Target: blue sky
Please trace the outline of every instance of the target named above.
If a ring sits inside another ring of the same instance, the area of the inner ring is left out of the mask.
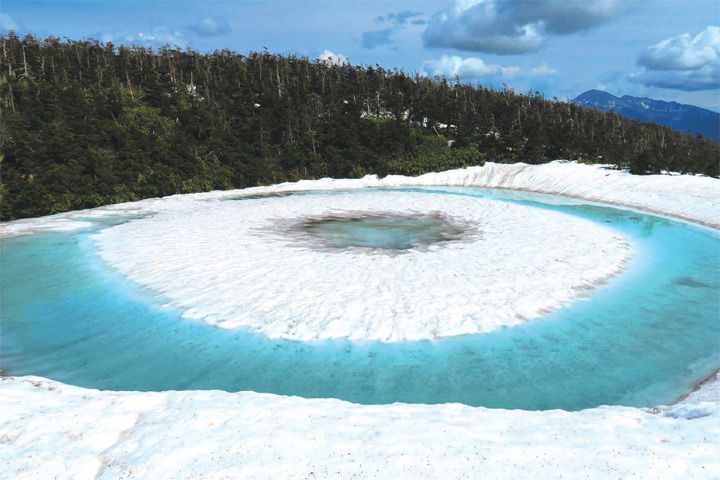
[[[502,88],[504,83],[518,91],[540,91],[550,98],[570,99],[593,87],[618,95],[628,94],[692,104],[720,111],[720,3],[716,0],[465,0],[443,1],[271,1],[195,1],[191,0],[99,1],[30,1],[2,0],[0,7],[0,32],[11,30],[43,37],[95,38],[116,43],[156,46],[168,43],[203,52],[228,49],[242,53],[267,47],[271,52],[290,53],[315,59],[332,54],[335,61],[349,60],[353,64],[375,65],[431,75],[459,76],[463,81]]]

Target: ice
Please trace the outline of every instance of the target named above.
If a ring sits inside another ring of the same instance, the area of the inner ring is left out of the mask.
[[[666,412],[665,415],[672,418],[681,418],[691,420],[707,416],[712,415],[713,411],[710,407],[701,407],[694,405],[692,406],[684,407],[672,409]]]
[[[504,326],[513,326],[561,307],[621,270],[632,252],[628,241],[611,228],[565,214],[480,198],[440,194],[383,191],[324,195],[311,195],[230,201],[169,202],[153,216],[105,229],[94,237],[104,260],[128,279],[162,295],[187,318],[202,318],[224,328],[249,327],[270,337],[303,340],[337,338],[386,341],[417,340],[472,333],[485,333]],[[328,249],[320,239],[296,232],[292,225],[310,218],[375,215],[380,212],[390,216],[419,216],[428,212],[445,215],[467,226],[466,237],[458,241],[442,242],[392,255],[382,250],[364,248]]]
[[[234,478],[274,479],[281,478],[426,478],[437,479],[460,478],[714,478],[720,454],[720,399],[693,407],[697,415],[683,416],[683,405],[649,411],[625,407],[603,407],[575,412],[555,411],[538,412],[477,408],[456,404],[432,405],[402,404],[364,406],[331,399],[306,399],[248,392],[193,391],[148,393],[87,390],[35,377],[0,379],[0,479],[34,479],[200,478],[207,479]]]
[[[44,231],[64,231],[85,228],[95,226],[92,222],[71,219],[67,218],[59,218],[51,220],[44,216],[39,219],[35,219],[9,223],[0,225],[0,238],[32,234]]]

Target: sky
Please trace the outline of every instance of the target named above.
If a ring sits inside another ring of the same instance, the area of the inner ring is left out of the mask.
[[[357,65],[369,65],[414,72],[498,88],[508,86],[518,92],[538,91],[548,98],[571,99],[590,89],[601,89],[618,96],[626,94],[695,105],[720,111],[720,2],[716,0],[461,0],[429,1],[273,0],[251,1],[146,0],[142,1],[92,0],[61,1],[4,0],[0,1],[0,33],[31,34],[42,39],[49,36],[74,39],[92,38],[116,44],[159,46],[168,44],[203,52],[226,49],[242,53],[261,50]]]

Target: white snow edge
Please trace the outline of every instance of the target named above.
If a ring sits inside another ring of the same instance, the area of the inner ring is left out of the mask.
[[[717,460],[720,456],[720,382],[716,379],[674,406],[649,409],[602,407],[577,412],[496,410],[454,404],[361,406],[333,399],[309,399],[243,392],[196,391],[149,393],[131,392],[105,392],[74,387],[38,377],[3,377],[0,382],[0,479],[75,478],[528,478],[621,478],[717,478]],[[661,213],[720,228],[720,181],[714,178],[681,176],[635,176],[598,166],[556,162],[540,166],[488,164],[457,171],[427,174],[417,178],[397,177],[302,182],[230,192],[209,192],[209,198],[266,192],[420,185],[449,185],[499,187],[565,195]],[[72,223],[91,217],[133,212],[152,212],[154,202],[184,199],[178,196],[0,224],[0,237],[27,234],[38,230],[77,227]]]
[[[298,191],[352,189],[374,187],[441,186],[459,186],[497,188],[528,191],[579,198],[595,202],[623,206],[679,218],[720,229],[720,179],[704,176],[649,175],[645,176],[633,175],[626,171],[618,170],[608,165],[589,165],[562,160],[558,160],[546,164],[532,165],[522,163],[500,164],[489,162],[482,166],[426,174],[416,177],[397,176],[393,175],[383,178],[372,175],[359,179],[324,179],[280,184],[269,187],[258,187],[242,190],[243,194],[275,193]]]
[[[393,175],[382,178],[371,174],[360,179],[336,179],[326,178],[235,190],[169,196],[64,213],[44,217],[0,223],[0,238],[29,234],[44,230],[63,230],[85,227],[91,219],[122,214],[136,214],[153,213],[158,203],[192,201],[202,199],[219,199],[237,196],[308,191],[420,186],[462,186],[512,189],[579,198],[590,201],[623,206],[678,218],[720,229],[720,179],[699,175],[655,175],[639,176],[604,165],[589,165],[563,160],[557,160],[543,165],[487,163],[483,166],[430,173],[416,177],[397,176]]]
[[[375,340],[384,342],[411,341],[487,332],[528,322],[576,301],[623,270],[635,252],[630,239],[608,226],[559,212],[543,211],[527,206],[467,196],[424,193],[356,190],[353,194],[285,196],[240,202],[214,200],[158,204],[156,215],[108,228],[92,235],[98,253],[107,266],[135,284],[140,285],[187,318],[198,319],[221,328],[247,327],[271,338],[298,340],[345,338],[355,341]],[[467,241],[451,242],[393,256],[351,249],[340,254],[306,247],[320,243],[315,239],[288,238],[288,223],[303,218],[350,212],[414,215],[420,212],[440,212],[479,230],[477,234],[467,233]]]
[[[428,405],[404,404],[364,406],[333,399],[306,399],[248,392],[194,391],[148,393],[108,392],[79,388],[37,377],[1,378],[0,441],[1,479],[140,478],[178,479],[183,478],[439,478],[714,478],[720,451],[720,408],[716,388],[712,402],[691,396],[680,404],[652,409],[602,407],[576,412],[557,410],[538,412],[476,408],[458,404]]]

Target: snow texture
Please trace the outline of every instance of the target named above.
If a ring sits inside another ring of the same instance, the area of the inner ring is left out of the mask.
[[[303,340],[336,338],[389,341],[418,340],[473,333],[485,333],[503,326],[513,326],[568,304],[622,269],[630,253],[629,242],[614,229],[568,215],[509,203],[455,195],[381,191],[263,198],[238,201],[211,200],[168,202],[153,216],[105,229],[95,236],[101,256],[112,268],[164,298],[187,317],[201,319],[226,329],[247,326],[270,337]],[[386,251],[365,248],[321,249],[321,240],[288,234],[293,224],[308,218],[378,214],[417,216],[432,212],[468,226],[464,240],[444,242],[391,255]]]
[[[454,404],[361,406],[333,399],[305,399],[247,392],[194,391],[149,393],[131,392],[104,392],[69,386],[37,377],[0,378],[0,479],[230,478],[718,478],[720,452],[720,387],[716,377],[676,405],[642,409],[623,407],[602,407],[576,412],[555,411],[538,412],[477,408]],[[398,177],[308,182],[253,189],[239,194],[303,189],[358,188],[368,185],[478,185],[533,190],[626,205],[720,227],[720,190],[717,179],[682,176],[637,177],[600,167],[555,162],[541,166],[488,164],[484,167],[426,175],[414,180]],[[74,221],[112,215],[160,212],[168,199],[158,199],[0,225],[0,236],[23,235],[46,229],[67,228]],[[179,202],[238,195],[239,191],[170,198]]]
[[[153,478],[172,479],[385,478],[513,478],[581,478],[706,479],[717,478],[720,453],[720,405],[718,401],[645,410],[623,407],[602,407],[576,412],[555,411],[537,412],[475,408],[457,404],[431,405],[402,404],[363,406],[332,399],[310,399],[244,392],[196,391],[148,393],[96,391],[69,386],[37,377],[2,378],[0,389],[3,407],[0,411],[0,478],[13,480]]]
[[[189,195],[179,195],[137,202],[116,204],[89,210],[74,211],[45,217],[0,223],[0,238],[28,234],[43,230],[57,230],[85,227],[77,221],[121,214],[133,215],[156,212],[168,201],[193,201],[204,198],[215,199],[299,191],[358,189],[373,187],[444,186],[468,186],[511,189],[575,197],[591,201],[627,207],[678,218],[720,229],[720,180],[700,175],[656,175],[638,176],[603,165],[589,165],[560,160],[541,165],[487,163],[483,166],[426,174],[418,177],[390,176],[381,179],[372,175],[359,179],[333,179],[307,180],[264,187]]]

